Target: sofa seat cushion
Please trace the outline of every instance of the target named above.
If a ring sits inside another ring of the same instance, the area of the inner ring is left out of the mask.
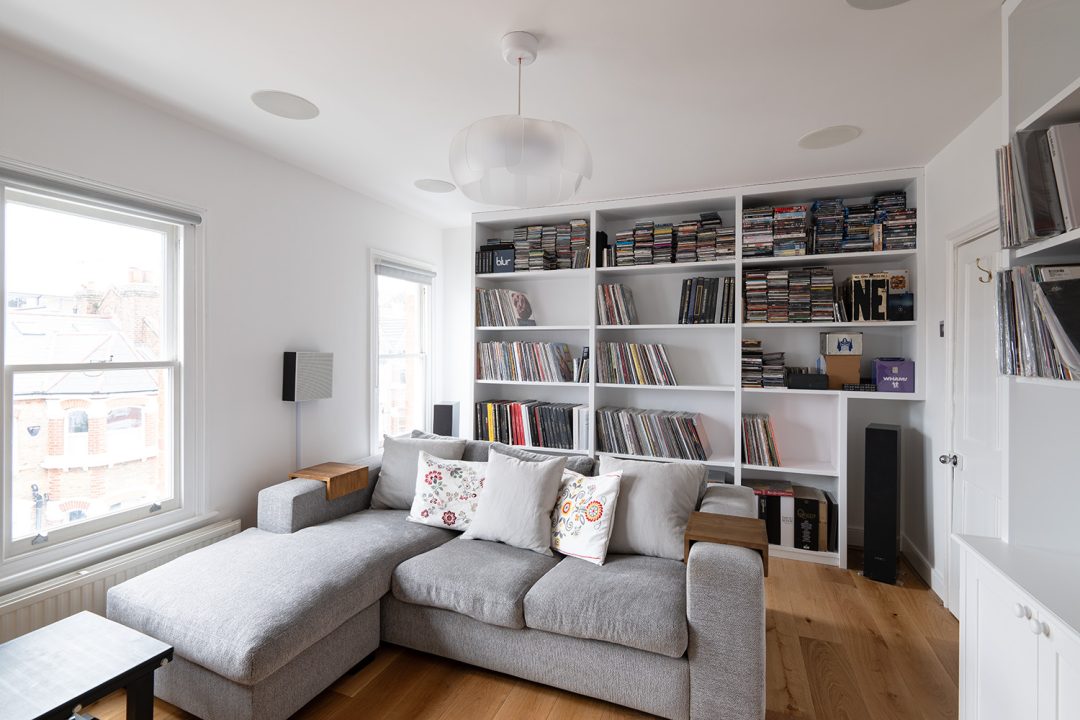
[[[527,550],[489,541],[458,538],[400,564],[393,574],[392,593],[398,600],[414,604],[451,610],[489,624],[512,628],[524,628],[523,598],[535,582],[559,563],[558,559]]]
[[[247,685],[258,683],[387,593],[394,568],[402,561],[440,545],[456,536],[453,532],[407,522],[405,511],[367,510],[289,534],[270,533],[253,528],[202,549],[187,554],[110,589],[107,598],[107,617],[172,645],[178,655],[235,682]]]
[[[643,556],[609,554],[604,565],[600,566],[577,558],[566,558],[536,583],[524,598],[526,627],[579,638],[603,641],[672,657],[680,657],[686,652],[688,639],[686,612],[686,566],[679,561]]]

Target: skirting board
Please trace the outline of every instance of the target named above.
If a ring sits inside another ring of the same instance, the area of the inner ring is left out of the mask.
[[[947,584],[944,575],[935,568],[931,564],[910,539],[906,535],[902,535],[900,547],[901,552],[915,571],[939,598],[944,602]],[[864,527],[848,527],[848,545],[861,548],[864,546]]]

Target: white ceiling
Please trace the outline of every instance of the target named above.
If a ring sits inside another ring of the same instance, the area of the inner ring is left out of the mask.
[[[593,152],[594,174],[576,198],[584,200],[651,194],[924,164],[998,96],[1000,89],[1000,0],[917,0],[882,11],[856,11],[843,0],[420,0],[394,3],[365,0],[94,0],[0,0],[0,34],[144,96],[176,113],[344,185],[447,225],[460,225],[477,206],[457,193],[439,197],[412,187],[418,177],[449,178],[447,152],[454,133],[477,118],[515,110],[515,71],[501,60],[498,41],[507,30],[526,29],[540,37],[540,58],[525,71],[525,114],[568,122],[583,135]],[[275,88],[304,96],[322,108],[317,120],[297,122],[266,115],[249,101],[252,91]],[[815,152],[797,148],[800,135],[835,123],[861,126],[865,133],[850,145]]]

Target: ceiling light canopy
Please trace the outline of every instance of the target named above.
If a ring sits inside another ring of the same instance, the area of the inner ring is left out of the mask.
[[[453,191],[457,188],[453,183],[443,180],[431,178],[423,178],[415,181],[414,186],[421,190],[432,193],[448,193]]]
[[[563,123],[521,116],[521,69],[536,60],[538,43],[536,37],[526,32],[512,32],[502,38],[502,58],[518,68],[518,111],[516,115],[500,115],[482,119],[463,129],[455,136],[450,149],[450,168],[453,179],[469,199],[486,204],[521,207],[545,206],[569,200],[579,189],[582,179],[592,177],[592,159],[587,144],[573,128]]]
[[[305,98],[286,92],[274,90],[261,90],[252,94],[251,99],[254,104],[264,111],[279,117],[298,120],[308,120],[317,117],[320,112],[318,107]]]
[[[861,135],[862,129],[856,126],[848,125],[837,125],[820,129],[807,134],[798,140],[798,145],[804,149],[825,149],[835,147],[853,141]]]

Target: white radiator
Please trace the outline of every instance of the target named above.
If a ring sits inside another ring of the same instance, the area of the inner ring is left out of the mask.
[[[113,559],[96,564],[0,597],[0,642],[4,642],[84,610],[105,615],[107,590],[111,587],[189,552],[212,544],[240,531],[240,521],[236,519],[216,523]]]

